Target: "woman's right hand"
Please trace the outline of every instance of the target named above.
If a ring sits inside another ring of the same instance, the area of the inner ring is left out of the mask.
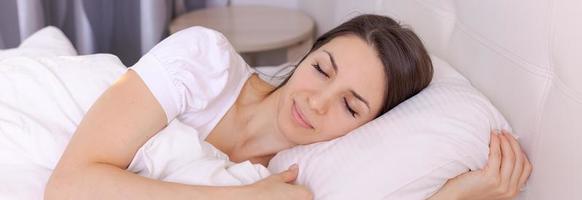
[[[274,174],[266,178],[252,184],[248,186],[250,188],[251,194],[252,199],[263,200],[312,200],[313,196],[312,192],[306,187],[301,185],[295,185],[291,183],[297,178],[298,174],[298,167],[295,163],[294,165],[290,166],[287,170],[277,174]]]

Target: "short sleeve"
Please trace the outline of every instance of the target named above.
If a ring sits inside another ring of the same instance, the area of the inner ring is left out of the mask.
[[[135,64],[130,68],[137,73],[160,104],[165,112],[168,122],[186,113],[193,113],[201,111],[207,107],[210,102],[223,93],[226,86],[234,81],[232,76],[244,73],[248,66],[224,36],[216,31],[201,27],[192,27],[173,34],[156,45]]]

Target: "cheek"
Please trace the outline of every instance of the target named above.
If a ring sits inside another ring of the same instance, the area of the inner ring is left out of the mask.
[[[288,83],[290,87],[288,87],[292,90],[296,90],[303,89],[307,88],[314,83],[314,78],[318,78],[313,76],[315,75],[314,74],[304,68],[300,69],[297,69],[291,78]]]
[[[286,85],[280,88],[281,94],[278,100],[277,121],[279,128],[288,140],[294,143],[301,144],[307,144],[317,142],[330,140],[342,136],[346,134],[358,126],[357,121],[347,114],[341,102],[333,103],[328,113],[319,120],[317,120],[319,124],[319,129],[314,132],[307,132],[303,129],[299,129],[293,124],[292,120],[291,107],[293,98],[303,99],[308,93],[312,93],[324,87],[322,81],[317,80],[322,78],[317,76],[318,74],[310,72],[308,68],[298,69],[286,84]]]
[[[289,83],[281,88],[280,87],[281,93],[277,102],[277,112],[276,121],[278,128],[284,136],[289,142],[297,144],[305,144],[310,143],[314,134],[306,132],[305,130],[297,127],[292,120],[292,115],[291,111],[293,94],[293,90],[291,82],[287,82]]]
[[[321,131],[320,129],[321,135],[321,140],[328,140],[343,136],[345,135],[359,126],[356,120],[346,115],[342,109],[340,108],[333,109],[333,112],[328,112],[328,114],[323,121],[323,125]]]
[[[280,88],[282,90],[278,101],[280,109],[284,107],[290,107],[292,103],[293,98],[303,97],[309,92],[314,92],[319,87],[318,82],[314,79],[313,74],[308,73],[310,72],[302,69],[297,69],[292,76],[284,86]]]

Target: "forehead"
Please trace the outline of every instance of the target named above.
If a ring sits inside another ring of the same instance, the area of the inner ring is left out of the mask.
[[[345,35],[336,37],[316,51],[318,58],[330,62],[329,57],[325,51],[329,52],[333,56],[338,68],[338,74],[333,81],[353,90],[368,100],[372,109],[380,109],[383,100],[386,77],[383,65],[376,50],[365,41],[354,35]]]

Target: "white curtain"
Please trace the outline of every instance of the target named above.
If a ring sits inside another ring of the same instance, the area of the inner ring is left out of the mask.
[[[167,35],[167,27],[172,18],[180,13],[195,9],[206,7],[207,2],[203,0],[0,0],[0,49],[17,47],[20,41],[41,28],[50,25],[58,27],[66,34],[76,47],[80,54],[103,53],[111,53],[117,55],[128,66],[133,64],[146,52]]]

